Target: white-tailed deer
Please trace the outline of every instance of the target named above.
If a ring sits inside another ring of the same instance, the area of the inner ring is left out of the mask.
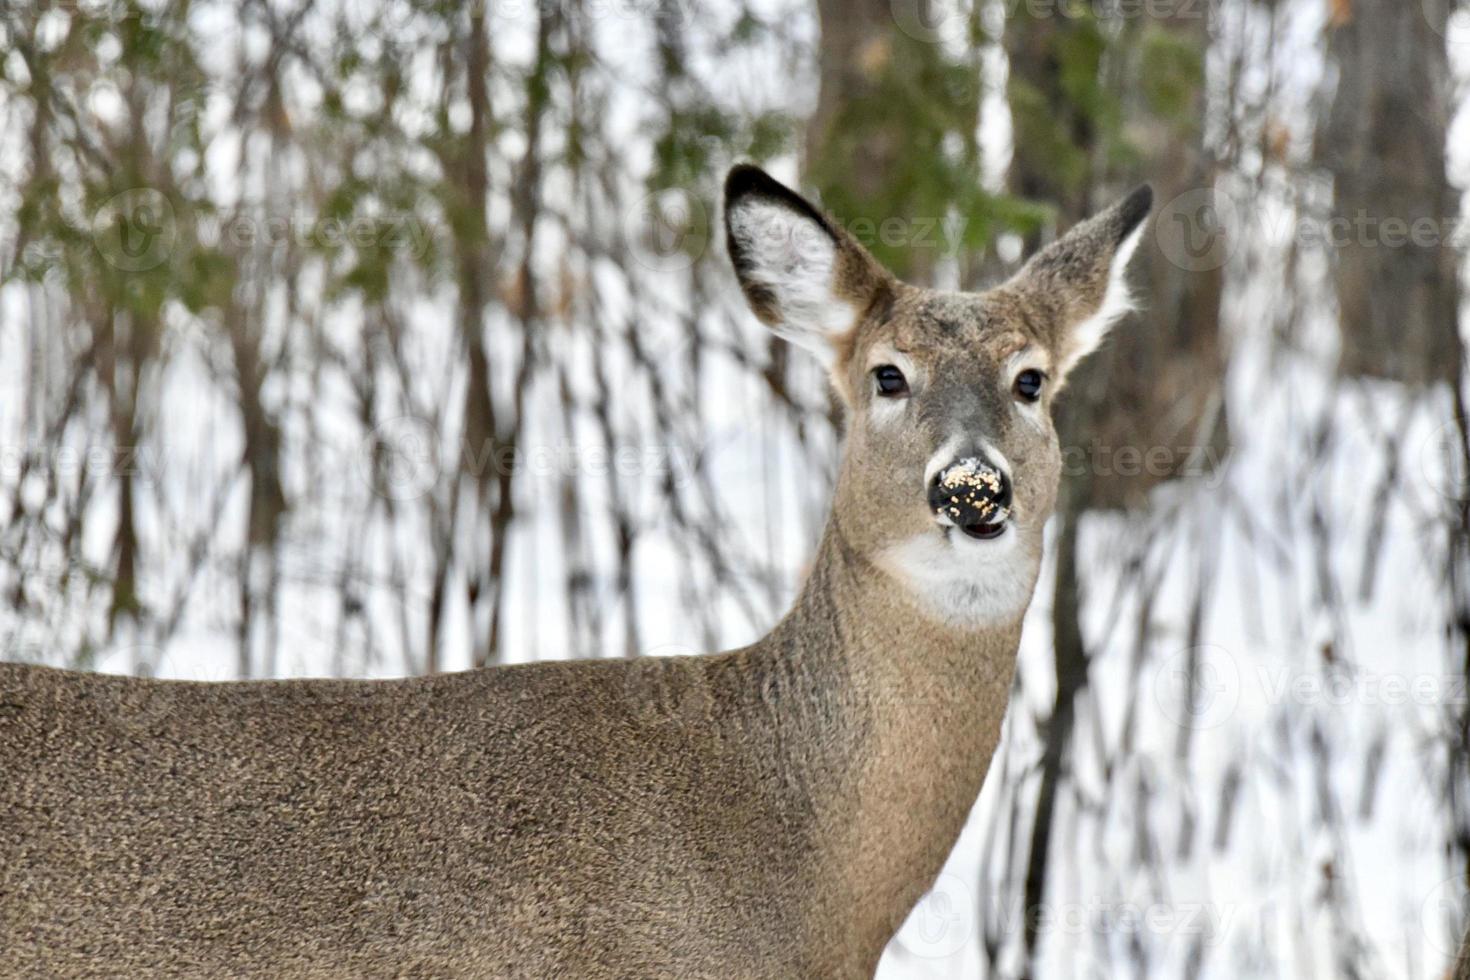
[[[0,977],[17,977],[818,978],[870,977],[886,943],[937,875],[973,804],[999,737],[1022,624],[1042,559],[1042,530],[1057,493],[1061,457],[1049,414],[1054,393],[1127,305],[1124,270],[1152,202],[1146,187],[1042,251],[1011,281],[985,294],[940,293],[898,283],[837,225],[757,168],[736,167],[725,184],[728,247],[744,293],[761,321],[822,356],[847,410],[846,446],[829,521],[810,575],[786,618],[748,648],[702,657],[537,664],[395,681],[160,682],[0,664]]]

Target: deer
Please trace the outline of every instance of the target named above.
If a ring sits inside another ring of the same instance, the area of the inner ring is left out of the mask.
[[[844,412],[843,448],[827,525],[793,606],[763,639],[740,649],[695,656],[544,662],[390,680],[175,681],[89,674],[35,665],[0,664],[0,977],[71,978],[845,978],[872,977],[887,943],[937,878],[971,810],[1000,739],[1025,614],[1035,588],[1062,464],[1050,411],[1069,374],[1132,305],[1126,270],[1146,226],[1153,194],[1146,185],[1039,250],[1015,275],[985,292],[941,292],[898,281],[837,221],[759,168],[742,164],[724,182],[725,246],[747,303],[757,320],[820,359]]]

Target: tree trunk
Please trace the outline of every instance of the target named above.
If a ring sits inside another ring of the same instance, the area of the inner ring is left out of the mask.
[[[805,169],[826,184],[841,182],[848,194],[858,200],[877,201],[891,192],[890,179],[902,150],[895,127],[883,111],[871,116],[872,102],[879,97],[901,39],[888,0],[817,0],[821,31],[819,58],[820,85],[817,108],[808,121]],[[845,157],[839,170],[839,155]]]
[[[1445,38],[1450,0],[1353,0],[1336,4],[1327,42],[1339,76],[1333,101],[1318,134],[1317,159],[1334,176],[1334,222],[1331,227],[1341,338],[1340,372],[1343,376],[1387,379],[1413,385],[1453,380],[1457,372],[1453,339],[1457,312],[1457,255],[1450,235],[1460,208],[1446,175],[1446,144],[1451,84]]]
[[[981,92],[978,60],[952,59],[924,26],[931,22],[928,0],[817,0],[821,29],[818,104],[807,125],[803,176],[816,190],[824,206],[898,276],[920,284],[930,281],[938,263],[983,238],[990,214],[990,198],[981,185],[977,132]],[[974,26],[956,22],[951,26],[968,33]]]

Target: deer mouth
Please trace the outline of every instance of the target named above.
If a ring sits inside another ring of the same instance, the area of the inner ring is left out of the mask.
[[[1005,531],[1009,523],[1010,511],[1006,508],[996,508],[984,514],[972,514],[965,515],[968,519],[957,519],[950,513],[942,510],[936,513],[936,520],[946,537],[955,531],[970,539],[981,541],[989,541],[1000,537]]]
[[[958,525],[959,529],[965,536],[977,540],[993,540],[1003,534],[1006,528],[1005,516],[1003,516],[998,520],[992,523],[981,523]]]

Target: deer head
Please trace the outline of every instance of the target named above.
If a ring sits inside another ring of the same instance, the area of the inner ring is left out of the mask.
[[[919,288],[897,281],[839,224],[756,167],[738,165],[728,176],[725,189],[728,249],[744,294],[755,315],[779,335],[814,352],[828,368],[847,420],[846,448],[833,503],[833,525],[849,547],[892,576],[931,616],[951,626],[974,629],[1016,621],[1026,610],[1039,568],[1043,526],[1056,502],[1062,459],[1050,409],[1077,362],[1099,345],[1111,325],[1132,308],[1125,272],[1150,212],[1153,192],[1146,186],[1076,228],[1032,258],[1012,280],[983,293],[955,293]]]

